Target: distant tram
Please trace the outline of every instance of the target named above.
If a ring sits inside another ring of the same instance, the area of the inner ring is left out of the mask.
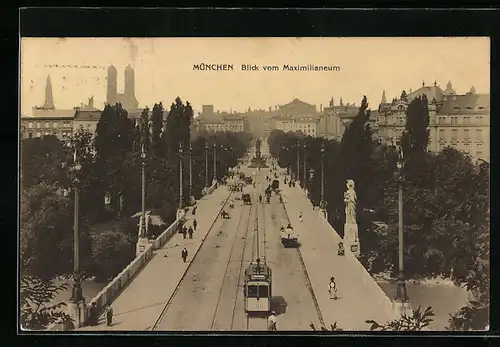
[[[265,313],[271,311],[272,283],[272,272],[270,267],[265,264],[261,264],[258,258],[255,263],[250,264],[245,271],[245,283],[244,287],[245,305],[245,311],[248,313]]]

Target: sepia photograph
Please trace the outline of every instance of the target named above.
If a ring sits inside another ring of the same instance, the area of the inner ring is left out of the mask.
[[[490,38],[477,37],[410,37],[94,38],[20,38],[19,173],[19,330],[82,333],[139,332],[265,332],[490,331]]]

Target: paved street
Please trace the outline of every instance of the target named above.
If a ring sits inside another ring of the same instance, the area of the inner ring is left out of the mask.
[[[215,217],[221,208],[221,203],[227,199],[229,193],[226,187],[219,187],[212,194],[202,198],[197,204],[196,216],[192,215],[191,211],[187,214],[188,220],[187,225],[191,224],[193,217],[196,217],[198,223],[197,230],[194,234],[193,239],[183,239],[182,234],[176,234],[162,249],[156,250],[153,257],[112,303],[114,318],[112,326],[106,326],[104,314],[100,319],[99,325],[94,327],[85,327],[77,330],[93,331],[98,330],[149,330],[161,313],[166,303],[172,295],[176,287],[187,268],[192,258],[208,231]],[[183,263],[181,256],[181,251],[185,246],[189,254],[188,263]],[[214,229],[220,228],[223,222],[219,217],[214,225]]]
[[[325,322],[327,326],[337,321],[340,328],[347,330],[366,330],[370,328],[364,321],[372,318],[381,323],[393,319],[392,305],[389,299],[380,290],[373,290],[373,282],[367,283],[363,280],[359,267],[354,264],[356,260],[348,256],[337,256],[337,245],[341,239],[322,224],[317,211],[313,211],[312,206],[298,185],[294,188],[284,187],[283,192],[285,204],[292,224],[299,232],[301,243],[300,249],[311,283]],[[329,298],[328,288],[329,280],[331,276],[335,277],[338,289],[338,300],[333,300]],[[303,217],[302,224],[298,217],[302,211]]]
[[[179,233],[163,248],[156,251],[153,258],[113,303],[115,317],[113,326],[109,327],[102,323],[97,327],[87,327],[82,330],[235,331],[255,331],[266,329],[266,318],[247,318],[244,308],[243,286],[245,269],[249,263],[259,257],[272,267],[272,308],[276,311],[279,330],[308,330],[311,322],[318,327],[336,322],[343,330],[365,330],[369,328],[364,320],[373,319],[384,322],[392,318],[391,301],[380,291],[374,290],[374,282],[361,272],[359,265],[352,256],[338,256],[336,252],[339,238],[332,230],[327,228],[300,188],[290,188],[284,185],[282,176],[280,182],[286,210],[274,194],[269,204],[258,204],[258,197],[269,183],[265,176],[271,176],[270,169],[258,169],[241,168],[248,175],[252,175],[257,182],[256,189],[249,185],[243,189],[252,196],[252,205],[245,205],[238,198],[242,193],[234,193],[231,198],[235,204],[234,208],[223,207],[230,215],[229,219],[218,218],[210,230],[210,226],[229,194],[227,187],[220,187],[211,195],[199,201],[197,211],[198,229],[193,240],[183,239]],[[301,246],[297,248],[284,248],[279,239],[279,228],[288,222],[288,217],[294,228],[299,234]],[[327,290],[330,276],[335,276],[339,291],[339,300],[331,300]],[[187,247],[189,254],[188,263],[184,264],[179,255],[183,247]],[[303,212],[304,221],[300,223],[297,216]],[[257,216],[259,243],[255,229]],[[192,214],[188,212],[188,218],[193,219]]]
[[[223,222],[219,230],[214,229],[208,236],[188,271],[188,275],[183,279],[155,330],[173,330],[258,331],[266,330],[266,318],[247,318],[244,308],[244,298],[243,294],[244,272],[247,265],[258,256],[272,267],[273,275],[273,291],[272,306],[278,317],[279,330],[307,330],[312,321],[318,326],[320,321],[300,258],[299,251],[294,248],[284,248],[279,239],[279,230],[283,221],[287,218],[283,207],[276,196],[272,196],[270,204],[258,204],[258,195],[262,194],[268,183],[265,179],[270,170],[261,169],[257,174],[259,182],[255,190],[250,187],[245,188],[252,194],[253,205],[245,206],[238,200],[234,209],[230,211],[232,218]],[[256,216],[258,216],[260,245],[258,255],[254,226]]]

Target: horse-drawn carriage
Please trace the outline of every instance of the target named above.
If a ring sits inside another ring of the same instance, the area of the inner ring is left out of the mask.
[[[250,205],[252,204],[250,194],[246,193],[245,192],[242,196],[242,198],[244,205]]]
[[[299,240],[298,235],[290,225],[289,223],[286,228],[282,227],[280,231],[280,239],[284,247],[290,247],[288,246],[296,247],[298,244]]]

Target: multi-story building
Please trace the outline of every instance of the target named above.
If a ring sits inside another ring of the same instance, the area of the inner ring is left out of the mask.
[[[409,103],[415,98],[425,94],[429,104],[429,138],[428,151],[433,152],[438,152],[449,146],[470,154],[473,159],[481,159],[489,162],[490,156],[490,94],[477,94],[473,86],[468,93],[459,95],[453,90],[451,82],[447,83],[447,88],[443,91],[435,81],[433,86],[425,86],[407,95],[403,95],[399,98],[387,104],[384,93],[382,102],[379,107],[378,125],[380,138],[387,144],[391,144],[398,140],[405,129],[406,121],[406,111]]]
[[[329,102],[329,106],[324,108],[319,116],[319,120],[318,125],[319,125],[318,134],[319,136],[340,141],[346,128],[358,113],[359,107],[354,104],[349,104],[351,103],[344,104],[342,98],[340,98],[340,104],[335,106],[333,96]]]
[[[89,103],[87,106],[81,107],[76,108],[74,115],[73,122],[73,132],[77,132],[79,130],[85,130],[92,133],[95,133],[97,125],[102,114],[102,111],[94,108],[93,101],[93,97],[89,99]]]
[[[272,118],[275,123],[275,128],[286,132],[290,131],[297,132],[301,132],[308,136],[314,137],[318,136],[318,127],[319,117],[315,106],[307,103],[296,98],[288,104],[278,106],[277,114]]]
[[[51,80],[49,75],[47,78],[45,90],[45,101],[42,107],[32,107],[32,116],[21,116],[21,138],[27,138],[40,137],[50,135],[54,135],[61,139],[71,136],[73,125],[73,118],[75,113],[75,109],[56,109],[53,98]]]
[[[222,117],[222,123],[223,121],[225,131],[236,132],[241,132],[245,131],[246,118],[243,114],[235,113],[231,113],[227,114],[223,114]]]
[[[197,132],[207,132],[212,133],[220,131],[240,132],[248,130],[248,124],[246,116],[244,114],[232,112],[226,112],[214,111],[214,105],[202,105],[202,112],[195,118],[194,122]]]
[[[75,111],[73,109],[72,115],[59,117],[21,117],[21,138],[30,138],[41,137],[51,135],[55,135],[60,139],[64,139],[71,136],[73,129],[73,115]]]

